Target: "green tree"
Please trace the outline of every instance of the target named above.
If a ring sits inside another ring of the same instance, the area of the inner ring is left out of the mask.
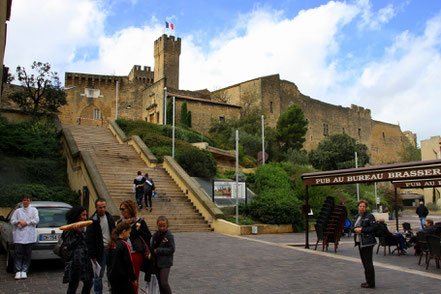
[[[173,123],[173,98],[168,98],[167,101],[167,116],[166,121],[167,125],[172,125]]]
[[[412,145],[411,143],[407,141],[405,144],[405,146],[403,152],[399,155],[401,155],[401,160],[402,162],[421,161],[422,157],[421,156],[421,149],[416,146]]]
[[[43,63],[34,61],[31,66],[32,72],[28,73],[24,67],[18,66],[16,70],[18,80],[22,86],[22,91],[15,92],[8,97],[20,106],[24,110],[30,112],[34,115],[38,113],[57,113],[59,107],[66,104],[66,94],[61,86],[58,75],[56,72],[51,71],[51,67],[49,63]]]
[[[345,134],[335,134],[327,137],[320,142],[316,150],[312,150],[309,154],[309,160],[313,167],[323,170],[333,170],[349,168],[355,168],[355,152],[357,152],[358,158],[358,166],[361,167],[369,162],[369,156],[367,153],[368,149],[366,145],[357,143],[355,139]]]
[[[280,144],[283,151],[286,151],[291,148],[295,150],[300,150],[303,146],[305,139],[304,137],[307,131],[307,126],[308,122],[305,120],[303,111],[301,109],[298,105],[292,104],[285,112],[281,114],[277,123],[277,139]]]
[[[181,125],[183,125],[185,127],[191,128],[192,123],[191,122],[191,111],[188,111],[187,108],[187,102],[183,102],[183,103],[181,107]]]

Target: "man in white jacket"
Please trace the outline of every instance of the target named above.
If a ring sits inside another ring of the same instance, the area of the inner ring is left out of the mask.
[[[32,247],[36,241],[37,237],[36,225],[38,224],[39,220],[38,212],[36,208],[30,206],[31,198],[29,195],[24,195],[22,202],[24,207],[16,209],[12,216],[10,221],[13,226],[13,236],[15,255],[14,263],[16,274],[14,279],[26,279],[31,259]]]

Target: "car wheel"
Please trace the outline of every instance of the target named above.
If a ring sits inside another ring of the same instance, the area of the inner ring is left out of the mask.
[[[12,273],[13,272],[14,262],[13,257],[10,250],[6,250],[6,270],[8,273]]]

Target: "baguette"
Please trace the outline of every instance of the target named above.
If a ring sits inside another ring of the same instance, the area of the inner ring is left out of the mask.
[[[93,223],[93,221],[91,220],[87,220],[85,221],[81,221],[66,225],[60,227],[60,230],[67,231],[72,230],[74,227],[75,226],[79,225],[80,227],[84,227],[89,225]]]

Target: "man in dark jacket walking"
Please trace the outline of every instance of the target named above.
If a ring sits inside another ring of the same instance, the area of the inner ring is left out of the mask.
[[[99,264],[101,268],[99,275],[94,274],[94,292],[101,294],[103,289],[102,279],[104,275],[105,268],[108,264],[109,259],[108,252],[108,245],[112,231],[115,229],[115,223],[113,217],[106,211],[107,205],[106,200],[100,198],[95,201],[96,212],[89,218],[94,222],[89,226],[87,227],[86,236],[86,240],[89,256],[95,264]]]
[[[416,213],[419,217],[421,225],[421,229],[424,230],[425,226],[426,218],[429,213],[429,212],[426,206],[425,206],[423,201],[420,201],[419,205],[416,210]]]
[[[152,210],[152,195],[155,190],[155,186],[153,180],[150,178],[149,177],[148,173],[145,173],[144,180],[145,178],[144,186],[143,184],[144,192],[144,197],[146,208],[147,210],[149,206],[150,204],[150,213]]]
[[[373,263],[373,248],[376,244],[376,240],[374,235],[377,230],[377,225],[374,216],[367,211],[367,202],[364,200],[360,200],[358,203],[358,207],[359,213],[354,217],[353,227],[355,246],[359,246],[359,250],[361,259],[364,267],[365,273],[366,282],[361,284],[361,287],[366,288],[375,288],[375,273]]]

